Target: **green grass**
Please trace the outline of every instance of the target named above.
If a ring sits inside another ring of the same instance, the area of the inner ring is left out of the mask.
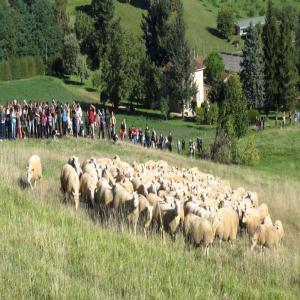
[[[53,298],[66,299],[121,299],[218,299],[222,298],[237,299],[297,299],[300,293],[299,282],[300,271],[299,238],[299,183],[293,179],[279,178],[263,171],[256,172],[240,166],[223,166],[207,162],[191,160],[159,151],[142,151],[138,148],[130,145],[115,145],[82,139],[50,140],[48,141],[27,140],[20,142],[6,142],[0,146],[0,170],[2,177],[0,184],[1,199],[0,204],[0,299],[32,298],[37,299]],[[59,189],[59,176],[61,168],[71,154],[78,154],[82,160],[92,155],[98,157],[119,154],[125,161],[156,159],[166,159],[169,163],[183,167],[198,166],[200,169],[230,180],[233,186],[243,186],[259,193],[260,200],[268,204],[273,219],[281,219],[285,228],[286,236],[283,247],[276,251],[268,251],[265,256],[249,251],[249,243],[247,237],[241,237],[232,249],[226,242],[220,247],[216,245],[211,249],[209,258],[205,258],[201,249],[188,251],[180,237],[173,245],[169,238],[164,246],[155,233],[146,241],[141,234],[135,239],[126,234],[121,235],[114,225],[105,228],[93,223],[82,208],[76,212],[70,207],[61,203],[61,195]],[[28,189],[23,190],[19,185],[19,179],[25,176],[27,158],[34,153],[40,154],[43,165],[43,178],[34,192]]]
[[[183,0],[184,8],[184,16],[186,24],[187,34],[187,38],[193,50],[194,48],[197,55],[206,55],[214,50],[230,52],[234,50],[233,46],[225,40],[218,37],[214,28],[216,28],[216,16],[206,9],[201,1],[197,0]],[[143,8],[143,0],[138,1],[132,1],[132,3],[137,3],[137,5],[115,1],[115,7],[116,17],[120,17],[123,29],[136,36],[140,37],[142,33],[141,26],[142,14],[146,12]],[[88,5],[92,2],[89,0],[69,0],[69,10],[71,14],[75,13],[77,6]]]

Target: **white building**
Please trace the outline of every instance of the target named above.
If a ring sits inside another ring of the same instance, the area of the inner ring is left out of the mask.
[[[202,106],[201,105],[205,100],[204,78],[204,68],[205,70],[204,63],[204,57],[196,57],[194,60],[195,71],[194,74],[194,82],[197,88],[196,100],[197,106],[198,107]]]

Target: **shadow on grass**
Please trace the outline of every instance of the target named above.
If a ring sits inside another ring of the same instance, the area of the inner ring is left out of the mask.
[[[128,3],[132,6],[134,6],[136,8],[142,9],[146,9],[147,7],[146,0],[131,0],[130,3],[127,1],[129,0],[118,0],[118,2],[123,3]]]
[[[96,92],[97,90],[93,88],[86,87],[85,90],[89,92]]]
[[[78,6],[76,7],[76,11],[80,11],[89,15],[93,14],[92,13],[92,9],[91,5],[90,5],[86,4],[88,5],[84,5]]]
[[[18,184],[20,188],[24,190],[30,188],[30,187],[27,181],[24,177],[20,177],[18,180]]]
[[[68,85],[70,85],[83,86],[84,84],[80,82],[68,79],[64,79],[64,83]]]
[[[216,37],[224,40],[224,38],[216,28],[208,27],[206,27],[206,29],[208,32]]]

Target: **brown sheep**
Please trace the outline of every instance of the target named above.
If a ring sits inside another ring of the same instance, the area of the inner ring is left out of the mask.
[[[60,179],[61,183],[61,188],[65,196],[65,201],[67,202],[71,199],[72,199],[75,205],[75,209],[77,210],[79,206],[79,197],[80,195],[79,190],[80,186],[79,179],[78,175],[75,170],[71,165],[67,164],[63,166]]]
[[[185,217],[184,222],[184,233],[185,241],[188,245],[193,244],[198,247],[202,242],[204,246],[204,253],[207,257],[209,254],[209,248],[212,244],[214,240],[215,236],[216,230],[220,223],[220,218],[216,215],[212,223],[207,220],[197,216],[189,212]]]
[[[42,167],[40,157],[37,155],[32,155],[29,160],[28,162],[27,171],[27,181],[31,188],[32,190],[33,188],[32,182],[34,185],[35,188],[36,186],[37,181],[41,179],[42,175]]]

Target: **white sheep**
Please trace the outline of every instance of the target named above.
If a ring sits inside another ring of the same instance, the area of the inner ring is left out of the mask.
[[[37,155],[32,155],[29,160],[28,162],[27,169],[27,181],[31,188],[32,190],[33,188],[32,182],[34,185],[35,188],[36,186],[37,181],[42,178],[42,169],[41,160],[39,156]]]

